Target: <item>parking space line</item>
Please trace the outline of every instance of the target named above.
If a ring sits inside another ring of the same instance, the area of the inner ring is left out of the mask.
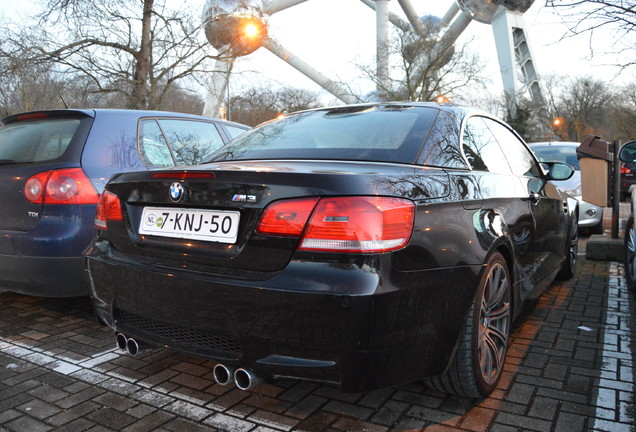
[[[621,423],[636,424],[636,418],[631,411],[622,409],[621,393],[633,395],[635,389],[630,370],[625,365],[632,366],[634,361],[631,345],[629,324],[632,319],[632,313],[627,286],[611,281],[608,285],[607,304],[605,312],[605,324],[603,328],[603,344],[601,374],[599,378],[594,424],[592,429],[600,431],[614,431],[617,424],[613,421],[618,415]],[[612,270],[611,275],[617,273],[615,263]]]
[[[141,381],[131,382],[131,378],[123,376],[115,372],[100,370],[99,365],[120,356],[114,349],[95,354],[91,359],[73,360],[60,355],[53,356],[45,351],[19,342],[0,339],[0,351],[22,361],[26,361],[30,363],[78,380],[124,396],[128,396],[138,401],[169,412],[189,418],[203,419],[220,413],[221,412],[209,407],[204,407],[205,401],[173,391],[168,395],[166,390],[160,388],[152,389]],[[245,421],[239,418],[231,417],[237,421]]]

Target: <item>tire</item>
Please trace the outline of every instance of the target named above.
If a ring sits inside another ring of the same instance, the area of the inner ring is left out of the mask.
[[[425,379],[425,383],[430,387],[443,392],[474,398],[486,397],[495,389],[503,371],[510,332],[512,319],[511,298],[511,282],[506,261],[500,253],[496,252],[489,258],[478,287],[474,302],[466,319],[457,349],[446,372],[441,375]]]
[[[556,277],[559,280],[566,280],[570,279],[574,276],[578,259],[578,217],[575,217],[570,228],[568,246],[566,256]]]
[[[626,225],[624,239],[624,273],[626,282],[628,287],[632,292],[636,292],[636,230],[634,226],[634,217],[630,216]]]

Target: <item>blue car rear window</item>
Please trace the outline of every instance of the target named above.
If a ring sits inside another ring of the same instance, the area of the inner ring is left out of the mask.
[[[8,124],[0,128],[0,160],[9,161],[18,163],[47,161],[59,158],[66,150],[80,124],[80,119],[48,119],[44,120],[20,121]]]

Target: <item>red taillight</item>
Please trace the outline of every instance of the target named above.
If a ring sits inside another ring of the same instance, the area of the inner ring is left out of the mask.
[[[100,197],[96,212],[95,223],[95,228],[106,230],[108,221],[123,221],[123,216],[121,208],[121,204],[118,196],[113,193],[105,190]]]
[[[24,193],[26,198],[31,202],[38,204],[42,204],[44,200],[45,185],[46,185],[50,176],[53,171],[42,172],[31,177],[26,181],[25,186]]]
[[[299,237],[303,232],[305,225],[319,198],[304,198],[300,199],[285,200],[272,203],[265,210],[257,227],[257,233],[264,235],[270,235],[290,237]]]
[[[414,205],[411,201],[397,198],[379,197],[341,197],[337,198],[325,198],[320,201],[310,220],[300,243],[299,250],[354,252],[386,252],[400,249],[408,243],[413,229],[414,217]]]
[[[382,197],[338,197],[334,198],[286,200],[273,203],[265,211],[256,229],[259,234],[297,237],[302,235],[298,249],[308,251],[360,253],[373,253],[394,251],[405,246],[410,239],[413,230],[415,209],[414,204],[406,199]]]
[[[623,174],[627,174],[631,172],[632,171],[628,168],[624,166],[623,165],[620,169],[620,173]]]
[[[31,177],[26,181],[24,193],[26,198],[33,203],[42,204],[97,204],[99,197],[92,183],[81,168],[71,168],[67,169],[53,170],[37,174]]]

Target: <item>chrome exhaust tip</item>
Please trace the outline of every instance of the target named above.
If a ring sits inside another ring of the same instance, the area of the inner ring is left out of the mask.
[[[254,387],[259,384],[263,380],[252,371],[248,369],[240,368],[234,372],[234,377],[235,385],[241,390],[248,390]]]
[[[142,352],[151,349],[148,346],[132,338],[128,338],[126,343],[126,347],[127,351],[131,356],[135,357],[140,353]]]
[[[128,338],[122,333],[117,333],[116,336],[116,343],[118,350],[119,350],[123,352],[127,351],[127,344]]]
[[[235,371],[235,368],[229,367],[225,365],[221,364],[216,364],[213,369],[213,376],[216,382],[221,385],[225,386],[231,383],[233,379]]]

